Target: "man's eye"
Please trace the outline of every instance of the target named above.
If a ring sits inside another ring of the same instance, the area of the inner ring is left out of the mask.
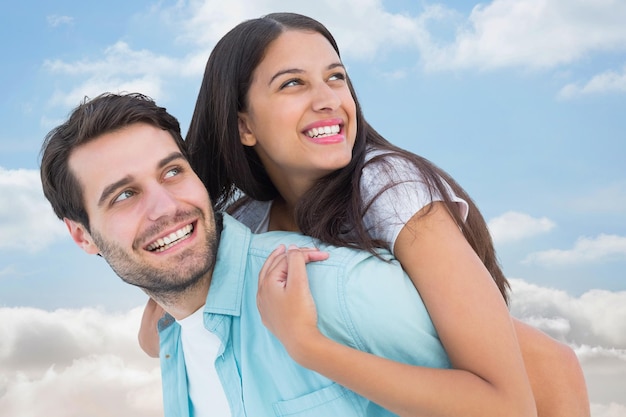
[[[115,203],[126,200],[126,199],[131,197],[135,195],[135,194],[133,191],[129,190],[125,190],[117,196],[118,197],[114,200],[114,204]]]
[[[169,178],[178,175],[181,171],[181,169],[179,168],[173,168],[169,170],[168,170],[165,175],[164,178]]]

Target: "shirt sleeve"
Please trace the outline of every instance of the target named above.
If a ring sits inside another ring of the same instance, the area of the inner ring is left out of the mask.
[[[431,193],[421,172],[413,165],[403,158],[388,154],[384,159],[369,163],[364,167],[361,179],[361,192],[365,206],[372,202],[365,213],[363,221],[366,228],[372,237],[383,241],[388,245],[388,249],[393,252],[395,242],[404,225],[420,210],[433,202],[444,200],[438,191]],[[457,206],[462,219],[466,220],[468,211],[468,203],[454,194],[451,188],[446,184],[450,197]],[[388,184],[394,184],[390,188]]]

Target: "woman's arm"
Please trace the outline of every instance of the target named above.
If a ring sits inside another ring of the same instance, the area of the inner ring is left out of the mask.
[[[590,417],[590,409],[587,390],[582,369],[573,351],[567,346],[557,342],[541,332],[517,320],[513,319],[515,331],[535,400],[537,411],[539,417]],[[414,265],[419,249],[413,247],[421,231],[420,226],[411,221],[401,230],[395,245],[395,252],[397,257],[422,295],[432,317],[436,307],[432,307],[432,302],[444,301],[440,315],[447,315],[447,309],[445,305],[448,300],[434,291],[428,296],[428,288],[423,288],[428,282],[420,284],[417,269]],[[454,348],[450,343],[442,339],[448,353]],[[441,326],[446,325],[438,323],[433,317],[436,327],[441,336]],[[462,364],[453,362],[453,367],[464,369]],[[463,342],[459,339],[457,343]]]
[[[443,206],[435,203],[426,216],[416,215],[401,232],[396,245],[396,252],[411,251],[411,261],[403,267],[413,276],[453,364],[456,369],[446,370],[405,365],[353,349],[325,338],[317,329],[315,308],[308,287],[304,265],[299,259],[297,251],[291,250],[278,261],[268,259],[270,266],[261,271],[259,290],[259,308],[265,324],[283,343],[292,357],[304,366],[316,371],[400,415],[467,416],[533,416],[537,413],[508,310],[495,284]],[[278,284],[270,277],[281,267],[287,270]]]
[[[587,390],[581,366],[572,349],[552,339],[545,334],[515,319],[514,325],[535,399],[539,417],[590,417],[590,411]],[[414,214],[432,198],[424,187],[420,172],[403,158],[386,156],[387,168],[381,163],[368,164],[363,170],[362,192],[368,201],[380,193],[366,212],[364,222],[375,238],[385,241],[396,248],[412,243],[412,231],[404,227]],[[466,202],[452,193],[450,196],[463,219],[467,216],[469,207]],[[402,265],[409,265],[415,255],[408,246],[404,252],[396,254]],[[397,242],[397,236],[404,228],[405,242]],[[387,184],[395,184],[392,188],[384,189]],[[411,275],[412,280],[416,282],[415,277]]]

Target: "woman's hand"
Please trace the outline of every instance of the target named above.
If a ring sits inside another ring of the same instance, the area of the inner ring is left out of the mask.
[[[308,277],[305,265],[309,262],[324,260],[328,258],[328,253],[309,248],[301,248],[291,245],[287,251],[283,244],[270,254],[259,274],[257,304],[263,323],[283,344],[293,359],[299,362],[301,355],[307,355],[303,350],[307,345],[310,339],[321,335],[317,327],[317,313],[315,304],[309,288]]]

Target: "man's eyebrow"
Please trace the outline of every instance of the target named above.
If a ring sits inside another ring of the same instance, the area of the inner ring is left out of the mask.
[[[183,154],[179,151],[175,151],[170,154],[161,160],[158,164],[158,168],[162,168],[164,167],[173,161],[178,159],[182,159],[186,161],[186,159]]]
[[[112,194],[118,189],[124,186],[129,183],[133,180],[133,176],[125,176],[125,177],[107,186],[103,191],[98,201],[98,207],[103,206],[105,202],[109,197]]]
[[[129,175],[105,187],[98,201],[98,207],[101,207],[110,196],[112,194],[118,189],[123,187],[128,184],[134,179]],[[173,152],[167,156],[159,161],[157,165],[158,169],[161,169],[173,161],[179,159],[186,159],[181,152]]]
[[[268,83],[269,86],[276,78],[286,74],[300,74],[305,72],[304,70],[295,68],[288,68],[290,69],[285,69],[277,72],[277,73],[272,76]],[[326,69],[329,70],[339,67],[343,68],[345,69],[344,65],[340,62],[336,62],[329,65],[328,65]]]

